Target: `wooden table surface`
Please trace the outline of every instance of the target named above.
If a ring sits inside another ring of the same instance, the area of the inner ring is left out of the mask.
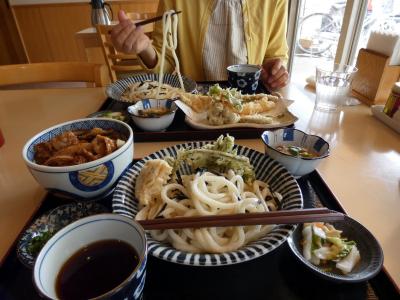
[[[368,106],[362,105],[346,107],[339,113],[326,113],[313,111],[314,93],[297,84],[291,84],[281,92],[284,96],[295,101],[289,108],[299,119],[295,127],[323,137],[331,144],[331,155],[318,166],[318,171],[349,215],[357,220],[369,229],[379,241],[384,251],[385,258],[384,265],[397,286],[400,287],[400,261],[398,257],[400,250],[399,232],[400,228],[400,135],[373,117]],[[22,147],[29,138],[43,129],[62,122],[83,117],[97,110],[106,98],[102,88],[88,88],[86,89],[58,89],[36,90],[0,91],[0,127],[5,138],[5,143],[0,149],[0,261],[4,259],[19,234],[41,204],[45,192],[34,180],[25,166],[21,155]],[[134,156],[138,158],[178,142],[156,142],[154,143],[136,143]],[[237,140],[238,143],[263,152],[263,145],[260,139],[255,140]]]

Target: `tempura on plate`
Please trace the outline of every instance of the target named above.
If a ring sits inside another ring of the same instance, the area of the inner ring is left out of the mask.
[[[241,92],[234,88],[229,88],[223,89],[217,84],[209,88],[208,95],[196,95],[185,93],[180,93],[180,99],[197,113],[207,112],[207,122],[211,125],[217,125],[241,123],[249,123],[268,124],[272,122],[271,116],[267,115],[277,106],[278,97],[265,94],[242,95]]]

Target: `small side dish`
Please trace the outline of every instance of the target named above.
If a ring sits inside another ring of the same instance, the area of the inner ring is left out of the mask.
[[[146,131],[161,131],[165,130],[172,124],[177,108],[176,104],[170,100],[166,100],[146,99],[137,102],[136,104],[129,106],[127,110],[136,126]]]
[[[73,203],[60,206],[49,212],[45,213],[34,221],[26,231],[22,234],[17,246],[17,256],[22,263],[29,268],[33,267],[36,258],[40,251],[50,238],[57,233],[60,229],[73,222],[79,219],[92,215],[108,212],[108,209],[102,205],[94,202],[79,202],[77,203]]]
[[[330,225],[321,223],[306,224],[306,227],[299,226],[288,239],[288,244],[293,253],[305,267],[315,274],[324,278],[335,282],[352,283],[367,281],[377,275],[382,267],[384,258],[382,250],[378,242],[368,229],[358,222],[345,214],[344,220],[330,223]]]
[[[319,136],[314,135],[310,135],[300,130],[292,128],[285,128],[272,131],[264,131],[261,137],[265,145],[265,153],[269,156],[283,165],[293,176],[298,177],[308,174],[315,170],[315,169],[323,159],[329,156],[330,152],[330,148],[329,143]]]
[[[332,272],[337,270],[345,274],[350,273],[359,262],[361,257],[355,241],[350,241],[346,238],[342,236],[342,231],[338,230],[330,224],[326,223],[307,223],[303,225],[302,236],[303,237],[301,242],[304,258],[313,264],[322,267],[325,271]]]

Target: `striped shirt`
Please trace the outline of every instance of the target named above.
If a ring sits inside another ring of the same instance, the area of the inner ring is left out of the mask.
[[[226,69],[229,65],[238,64],[243,64],[247,63],[247,51],[244,30],[242,6],[241,0],[215,0],[213,12],[210,18],[203,48],[203,67],[205,76],[205,80],[209,81],[226,80],[228,75]]]

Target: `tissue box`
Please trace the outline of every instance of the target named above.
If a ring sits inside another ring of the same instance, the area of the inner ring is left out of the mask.
[[[354,76],[352,84],[353,95],[361,101],[369,105],[385,103],[391,91],[393,84],[399,80],[400,74],[400,66],[389,66],[390,57],[367,49],[360,49],[357,59],[356,67],[358,68],[358,72]]]

